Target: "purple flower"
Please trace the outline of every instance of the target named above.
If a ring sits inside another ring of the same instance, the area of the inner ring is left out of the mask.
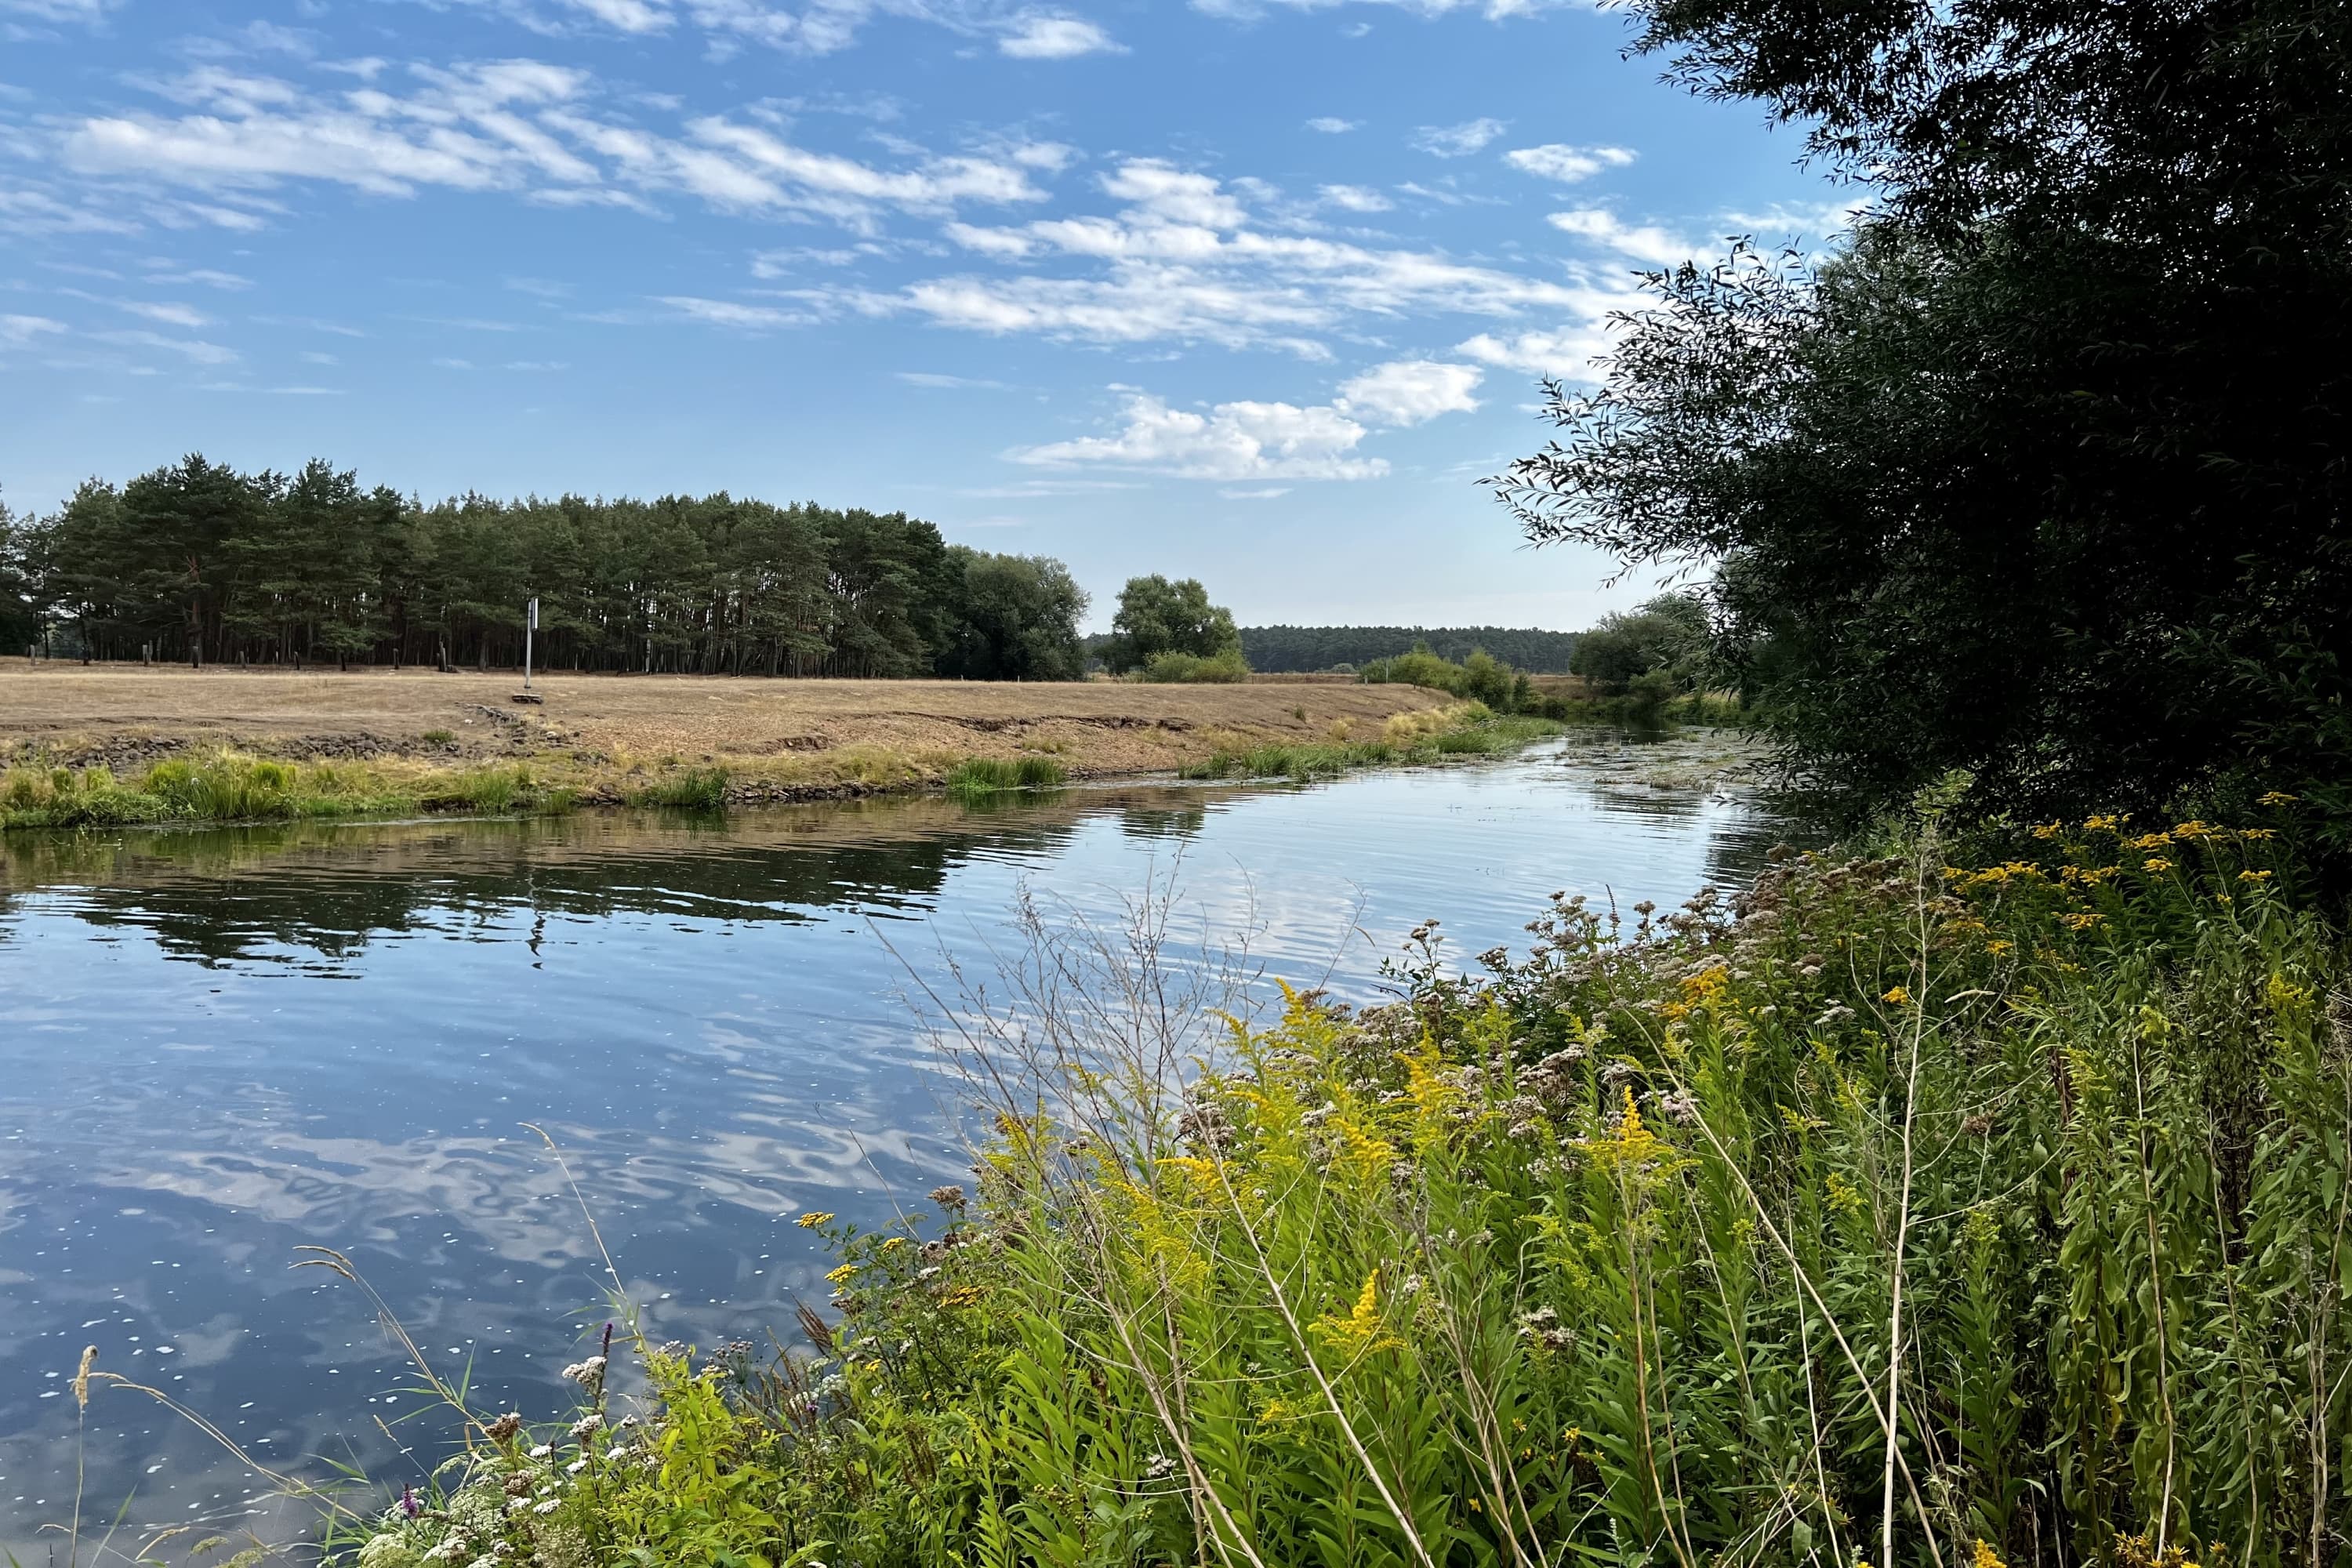
[[[412,1487],[404,1486],[399,1506],[407,1518],[415,1519],[422,1512],[421,1506],[415,1497]]]

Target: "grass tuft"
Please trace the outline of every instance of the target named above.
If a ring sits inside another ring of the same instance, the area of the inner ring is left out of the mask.
[[[945,784],[950,794],[967,798],[982,798],[1008,791],[1055,788],[1067,783],[1067,769],[1053,757],[1027,756],[1016,759],[969,758],[956,764],[947,774]]]

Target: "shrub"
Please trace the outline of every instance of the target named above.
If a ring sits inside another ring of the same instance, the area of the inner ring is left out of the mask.
[[[1139,670],[1137,679],[1153,683],[1245,683],[1251,671],[1237,646],[1206,657],[1174,651],[1155,655]]]

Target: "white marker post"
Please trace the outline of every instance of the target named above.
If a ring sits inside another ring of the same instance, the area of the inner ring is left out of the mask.
[[[532,648],[532,638],[539,623],[539,598],[533,597],[528,602],[526,616],[526,652],[523,686],[526,691],[530,690],[530,680]]]

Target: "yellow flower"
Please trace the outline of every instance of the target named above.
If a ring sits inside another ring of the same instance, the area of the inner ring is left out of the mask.
[[[2171,831],[2176,837],[2185,841],[2215,837],[2219,831],[2197,818],[2188,822],[2175,825]]]
[[[2105,814],[2094,816],[2085,820],[2084,826],[2087,830],[2095,831],[2118,832],[2126,817],[2118,814]]]
[[[971,1285],[965,1285],[950,1289],[941,1296],[940,1300],[944,1306],[959,1309],[971,1306],[982,1300],[986,1293],[982,1288]]]
[[[1403,1348],[1403,1341],[1383,1331],[1379,1300],[1380,1268],[1375,1268],[1366,1279],[1357,1301],[1348,1315],[1326,1314],[1317,1319],[1311,1326],[1315,1333],[1339,1353],[1351,1359],[1376,1351]]]
[[[2251,828],[2241,830],[2240,837],[2250,841],[2260,841],[2276,838],[2276,830],[2273,828]]]
[[[2049,823],[2037,826],[2032,829],[2032,834],[2037,839],[2049,840],[2058,837],[2063,830],[2063,824],[2055,820]]]
[[[2293,795],[2274,790],[2265,794],[2259,798],[2258,804],[2267,806],[2276,807],[2295,803],[2300,798]]]
[[[892,1236],[881,1242],[881,1250],[887,1252],[902,1248],[908,1244],[906,1237],[899,1236]]]
[[[835,1216],[833,1213],[823,1211],[812,1211],[802,1215],[794,1223],[802,1228],[814,1228],[831,1222]]]
[[[2273,873],[2268,870],[2259,870],[2248,869],[2241,871],[2238,875],[2238,880],[2250,883],[2263,883],[2272,879]]]
[[[2076,931],[2087,931],[2104,921],[2104,915],[2095,911],[2061,913],[2057,918],[2061,923]]]
[[[858,1271],[856,1266],[851,1264],[843,1264],[827,1272],[824,1277],[830,1282],[835,1285],[842,1285],[854,1278]]]
[[[2141,850],[2151,850],[2164,847],[2173,841],[2170,834],[2159,831],[2148,834],[2128,841],[2127,847]]]
[[[2013,951],[2014,945],[2013,942],[2004,939],[1997,939],[1987,942],[1986,951],[1990,955],[1997,957],[2004,955]]]
[[[1906,988],[1899,984],[1885,991],[1881,999],[1891,1005],[1900,1006],[1909,1005],[1912,999]]]
[[[2008,1568],[1989,1543],[1979,1538],[1974,1542],[1971,1568]]]
[[[2149,857],[2143,863],[2145,870],[2151,873],[2161,873],[2173,869],[2173,862],[2162,857]]]

